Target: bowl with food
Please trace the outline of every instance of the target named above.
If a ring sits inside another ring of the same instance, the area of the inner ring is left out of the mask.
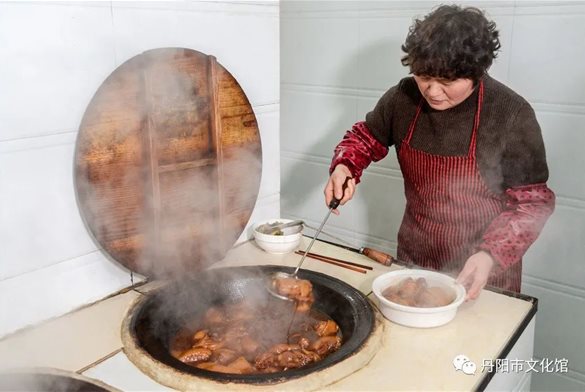
[[[254,238],[259,247],[269,253],[276,254],[284,254],[289,253],[298,248],[302,235],[303,226],[301,221],[296,221],[289,219],[278,218],[264,221],[257,223],[254,227]]]
[[[434,271],[404,269],[392,271],[381,275],[374,280],[372,289],[379,302],[381,312],[389,320],[402,325],[411,327],[426,328],[441,326],[451,321],[455,316],[458,308],[464,302],[466,293],[464,286],[456,282],[454,278]]]

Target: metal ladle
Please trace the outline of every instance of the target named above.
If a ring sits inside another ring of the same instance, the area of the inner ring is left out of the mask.
[[[278,293],[276,289],[276,280],[288,278],[298,279],[297,274],[307,255],[310,251],[315,241],[321,232],[324,226],[331,214],[333,210],[337,208],[344,196],[348,183],[353,178],[348,176],[345,180],[342,186],[342,195],[341,199],[337,199],[334,195],[328,206],[329,210],[304,253],[296,268],[292,274],[280,271],[268,276],[266,283],[267,289],[271,295],[284,300],[291,300],[291,298]]]
[[[256,230],[264,234],[272,235],[276,235],[280,231],[284,229],[296,226],[300,226],[304,225],[304,220],[294,220],[286,223],[279,222],[273,223],[267,223],[257,228]]]

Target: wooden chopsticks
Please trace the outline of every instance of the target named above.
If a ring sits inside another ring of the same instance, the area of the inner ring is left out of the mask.
[[[327,263],[348,269],[365,274],[367,271],[365,270],[372,270],[372,267],[351,262],[330,257],[309,252],[306,256],[326,263]],[[295,253],[303,256],[305,252],[301,251],[295,251]]]

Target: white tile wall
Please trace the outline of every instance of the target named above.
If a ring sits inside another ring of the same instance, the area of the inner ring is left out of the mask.
[[[412,22],[412,15],[402,15],[394,17],[390,16],[385,18],[377,17],[369,18],[365,17],[359,19],[359,49],[358,53],[359,68],[356,73],[359,77],[359,87],[364,89],[385,90],[395,84],[398,77],[404,77],[408,75],[408,71],[399,61],[403,54],[400,47],[406,37],[408,29]]]
[[[262,150],[262,175],[258,198],[263,198],[280,193],[280,157],[279,153],[280,145],[279,118],[279,105],[274,105],[260,106],[255,107],[254,109],[260,131]]]
[[[397,225],[388,225],[387,221],[380,219],[381,210],[400,216],[404,207],[403,191],[401,178],[396,176],[390,177],[376,172],[369,175],[360,186],[353,200],[346,206],[340,207],[341,215],[329,217],[325,231],[337,236],[344,238],[356,246],[370,245],[382,250],[390,251],[395,254],[396,246],[395,242]],[[323,190],[327,177],[328,163],[322,159],[310,157],[305,155],[283,152],[282,159],[281,196],[282,211],[289,217],[302,218],[314,227],[318,227],[327,211],[323,198]],[[385,177],[382,182],[378,180],[380,176]],[[388,200],[395,200],[390,204]]]
[[[580,312],[585,295],[585,278],[582,266],[585,232],[585,177],[582,173],[585,141],[585,47],[582,42],[585,35],[585,1],[527,1],[468,1],[463,3],[481,8],[498,24],[502,49],[490,71],[491,75],[508,85],[529,100],[534,108],[543,131],[550,171],[549,185],[558,194],[557,209],[537,241],[524,258],[524,291],[541,298],[536,329],[535,355],[541,358],[570,356],[570,370],[567,374],[539,375],[532,380],[532,388],[539,390],[585,390],[585,359],[578,348],[585,345],[585,339],[580,331],[585,327],[585,313]],[[408,73],[400,64],[400,46],[414,17],[424,16],[438,1],[399,2],[395,1],[324,1],[314,2],[282,1],[281,5],[282,173],[281,182],[283,215],[318,223],[325,211],[322,191],[334,146],[354,121],[363,119],[387,88]],[[401,177],[395,154],[392,149],[388,157],[367,169],[353,201],[342,209],[342,215],[327,224],[325,229],[359,246],[366,244],[395,252],[397,230],[402,218],[404,200]]]
[[[282,46],[288,49],[282,52],[281,65],[281,75],[286,83],[292,83],[324,86],[357,87],[359,78],[358,71],[359,46],[358,33],[358,24],[352,19],[292,18],[281,24],[282,38]]]
[[[105,5],[89,7],[79,4],[56,5],[37,3],[33,4],[22,2],[5,2],[0,4],[0,106],[0,141],[76,130],[79,123],[80,116],[96,88],[114,68],[114,51],[110,7]]]
[[[533,374],[531,386],[531,391],[540,391],[544,392],[557,391],[583,391],[583,384],[585,381],[580,374],[570,371],[567,373],[543,373]]]
[[[501,49],[489,70],[490,75],[505,84],[509,84],[509,75],[510,61],[515,53],[512,39],[515,26],[515,19],[512,13],[514,9],[508,8],[494,8],[486,8],[487,15],[497,20],[497,25],[499,33],[499,37],[501,45]]]
[[[575,206],[567,205],[565,200],[560,199],[557,203],[556,210],[547,223],[539,239],[528,251],[525,257],[524,273],[532,277],[545,280],[552,283],[564,285],[571,287],[585,289],[585,270],[581,262],[585,253],[585,245],[582,241],[585,237],[585,202]]]
[[[120,64],[143,51],[159,47],[186,47],[216,56],[217,60],[233,74],[247,95],[257,116],[263,147],[263,170],[260,194],[250,223],[280,215],[279,116],[279,5],[277,1],[102,2],[66,2],[0,2],[0,337],[21,328],[64,313],[130,285],[130,273],[105,257],[89,237],[77,210],[73,185],[73,157],[77,128],[89,101],[103,80]],[[238,241],[251,237],[246,229]]]
[[[74,148],[76,134],[72,132],[63,134],[23,139],[0,143],[0,181],[2,188],[0,195],[0,236],[3,240],[0,249],[0,258],[3,262],[0,271],[0,280],[6,279],[49,266],[96,250],[96,246],[86,234],[84,225],[77,209],[72,175]]]
[[[546,144],[547,161],[549,165],[551,187],[560,195],[568,197],[575,197],[585,201],[585,175],[567,175],[569,170],[585,167],[585,154],[583,154],[583,146],[585,146],[585,104],[581,108],[582,113],[567,113],[559,112],[557,108],[544,105],[535,105],[536,114],[543,132],[543,138]],[[585,67],[585,56],[583,62]]]
[[[532,102],[575,104],[585,105],[585,91],[582,87],[585,83],[585,75],[583,71],[585,64],[585,46],[582,41],[585,36],[585,3],[576,1],[570,6],[558,6],[551,11],[551,5],[536,7],[519,7],[518,15],[514,19],[513,46],[514,54],[511,58],[510,65],[510,84]]]
[[[581,374],[585,373],[585,355],[582,344],[582,325],[578,322],[561,322],[567,319],[567,313],[571,313],[574,319],[577,308],[582,310],[585,306],[585,300],[581,292],[581,296],[570,293],[565,293],[549,288],[544,288],[536,280],[530,279],[524,283],[525,291],[529,294],[540,298],[539,307],[542,311],[537,315],[537,322],[540,327],[535,329],[535,350],[538,357],[554,360],[563,358],[568,359],[569,366],[572,370]]]
[[[322,156],[333,151],[332,147],[339,136],[340,129],[348,129],[348,124],[352,124],[357,121],[356,104],[356,97],[349,95],[341,95],[334,91],[315,91],[299,88],[292,85],[282,87],[282,99],[289,103],[282,114],[282,123],[286,125],[288,132],[282,132],[281,138],[282,150],[318,156]]]
[[[275,103],[279,98],[279,28],[277,4],[257,5],[243,4],[239,5],[211,4],[204,2],[180,2],[169,5],[141,3],[113,2],[112,19],[115,52],[118,64],[148,49],[159,47],[186,47],[216,56],[217,60],[233,75],[246,93],[252,105],[263,105]]]
[[[281,208],[289,215],[308,217],[315,221],[320,221],[327,212],[323,198],[323,190],[327,176],[327,167],[324,160],[320,160],[308,159],[306,156],[283,152],[281,162]],[[350,214],[340,214],[339,219],[332,217],[330,223],[338,225],[339,220],[344,221],[348,225],[350,221]]]
[[[0,281],[0,336],[41,321],[53,318],[73,310],[85,304],[91,303],[131,285],[130,274],[120,266],[106,259],[105,255],[98,251],[93,251],[40,269]]]

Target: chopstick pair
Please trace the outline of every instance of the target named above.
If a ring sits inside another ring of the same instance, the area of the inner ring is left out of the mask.
[[[367,271],[365,270],[372,270],[372,267],[351,262],[330,257],[309,252],[306,256],[326,263],[327,263],[348,269],[365,274]],[[305,252],[296,250],[295,253],[303,256]]]

